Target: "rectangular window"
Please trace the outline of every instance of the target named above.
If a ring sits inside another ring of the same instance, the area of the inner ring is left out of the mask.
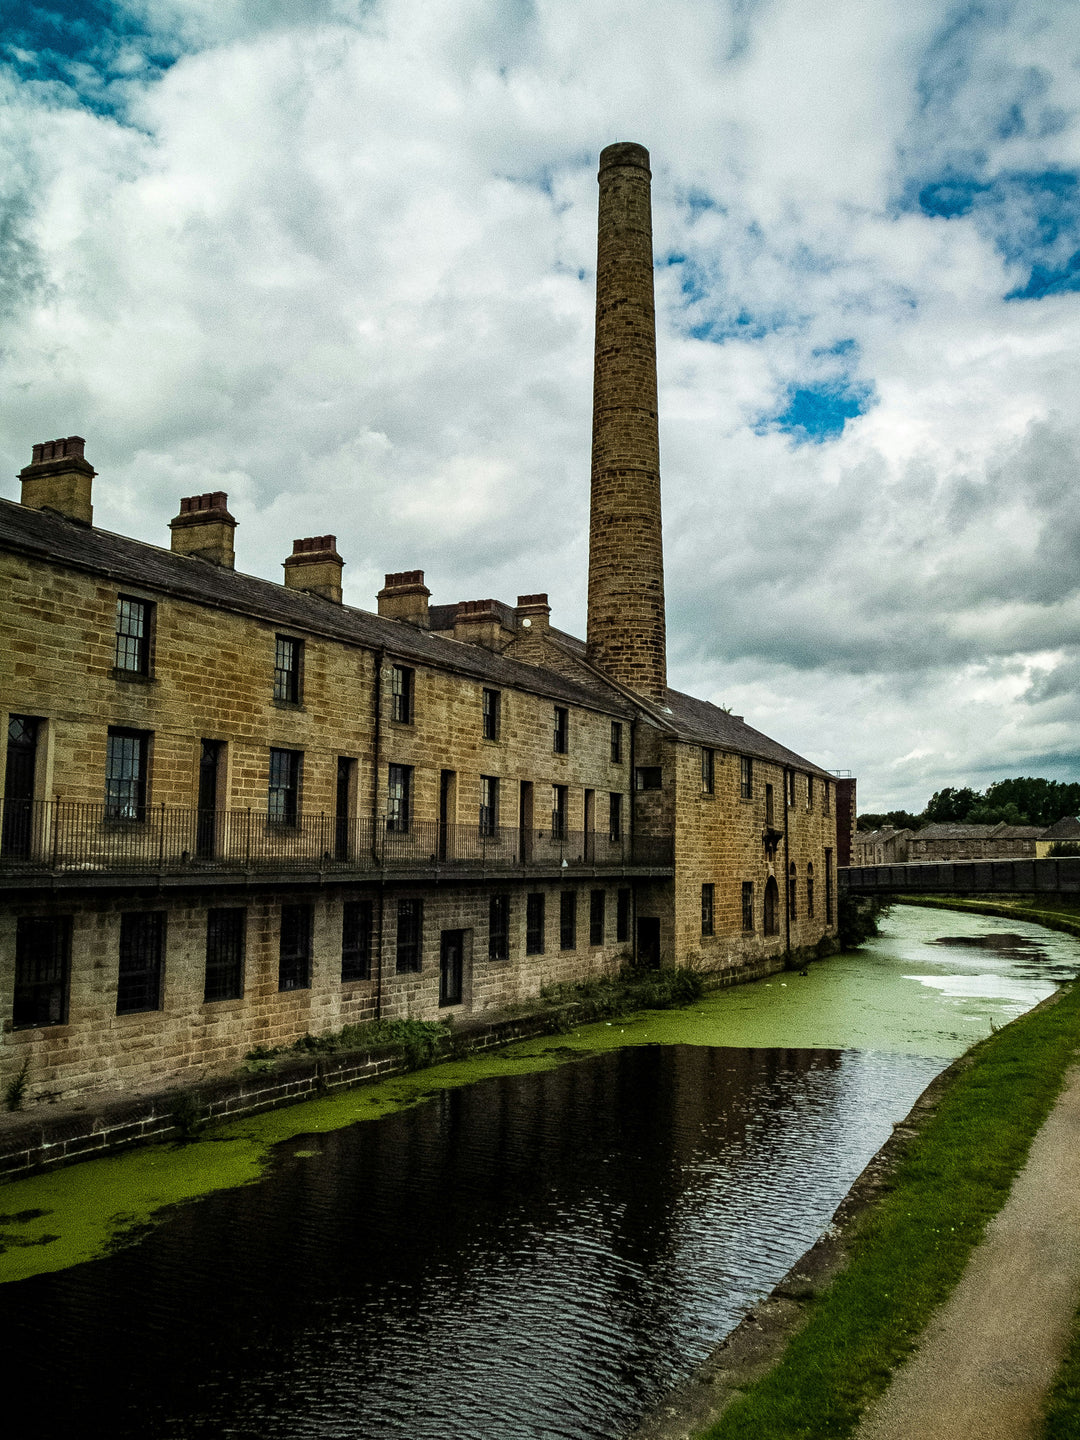
[[[527,895],[526,908],[526,954],[543,954],[545,949],[545,897],[543,893],[531,893]]]
[[[611,763],[618,764],[622,762],[622,722],[611,721],[610,751]]]
[[[279,954],[279,991],[292,991],[309,988],[311,981],[312,933],[312,906],[305,904],[285,904],[281,908]]]
[[[825,872],[825,897],[826,923],[831,925],[833,921],[834,891],[833,850],[829,848],[824,850]]]
[[[105,819],[140,821],[145,819],[148,744],[149,732],[110,727],[107,737]]]
[[[565,950],[572,950],[576,948],[576,919],[577,897],[576,891],[562,891],[560,897],[560,949]]]
[[[605,940],[605,925],[606,891],[602,890],[591,890],[590,897],[590,945],[597,946],[603,945]]]
[[[489,908],[489,960],[502,961],[508,959],[509,953],[509,897],[505,895],[498,895],[490,897]]]
[[[706,883],[701,885],[701,930],[702,936],[712,936],[714,932],[714,884]]]
[[[301,696],[301,667],[302,641],[292,637],[277,635],[275,645],[275,664],[273,698],[278,701],[295,704],[299,703]]]
[[[774,787],[770,784],[766,784],[765,789],[765,817],[766,825],[770,827],[774,826]]]
[[[814,886],[813,867],[810,863],[807,868],[806,888],[807,902],[807,914],[809,918],[814,918]]]
[[[479,832],[483,836],[494,836],[498,821],[498,798],[499,782],[496,777],[480,776]]]
[[[740,797],[744,799],[751,799],[753,795],[753,765],[752,758],[748,756],[740,756]]]
[[[499,691],[485,688],[482,693],[482,734],[484,739],[493,741],[497,740],[499,735],[500,705],[501,696]]]
[[[412,724],[414,716],[414,671],[410,668],[399,665],[393,665],[391,675],[391,717],[393,721],[402,724]]]
[[[787,804],[789,808],[794,807],[796,803],[796,772],[792,771],[786,771],[785,775],[787,794]]]
[[[823,783],[823,813],[827,815],[831,814],[831,781],[825,780]]]
[[[631,889],[624,888],[617,891],[617,919],[616,938],[617,942],[625,942],[629,940],[630,934],[631,902]]]
[[[45,918],[19,917],[16,922],[16,943],[13,1024],[15,1028],[38,1027],[67,1023],[72,923],[70,917]]]
[[[662,767],[638,767],[635,771],[635,787],[637,791],[650,790],[657,790],[662,788]]]
[[[807,796],[806,807],[808,811],[813,810],[814,796],[814,779],[813,775],[807,775]]]
[[[386,826],[389,832],[405,833],[409,831],[411,815],[411,787],[412,767],[390,763],[388,770],[388,797]]]
[[[612,792],[609,796],[609,837],[612,842],[619,842],[622,838],[622,804],[623,798],[622,794]]]
[[[794,921],[797,917],[797,873],[796,864],[792,862],[789,868],[787,896],[788,918]]]
[[[371,958],[373,923],[373,905],[371,899],[344,901],[342,915],[341,981],[369,980],[371,975]]]
[[[125,913],[121,917],[116,1013],[120,1015],[158,1010],[161,1006],[161,987],[165,933],[165,912],[160,912]]]
[[[568,709],[556,706],[554,712],[553,748],[555,753],[568,753]]]
[[[552,839],[564,840],[567,835],[567,819],[568,787],[561,785],[552,785]]]
[[[754,931],[754,886],[752,881],[743,881],[741,888],[742,930],[747,931]]]
[[[241,998],[243,993],[246,922],[246,910],[242,908],[209,909],[207,916],[204,1000],[210,1002]]]
[[[268,809],[267,813],[268,823],[291,826],[297,824],[302,752],[271,748],[269,755]]]
[[[146,675],[150,674],[150,645],[152,606],[150,602],[120,595],[117,600],[115,651],[115,669],[130,674]]]
[[[406,898],[398,900],[397,913],[396,965],[397,973],[417,973],[421,970],[422,950],[423,900],[416,898]]]
[[[711,748],[701,747],[701,784],[702,792],[712,794],[714,790],[715,770],[715,754]]]

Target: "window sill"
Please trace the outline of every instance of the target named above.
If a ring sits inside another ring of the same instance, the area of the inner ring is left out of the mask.
[[[398,720],[391,718],[390,725],[396,729],[401,730],[416,730],[415,721],[411,719],[406,721]]]
[[[110,678],[121,683],[144,685],[153,685],[158,682],[152,674],[136,671],[131,671],[113,667],[108,671]]]
[[[281,710],[299,712],[303,713],[305,708],[302,702],[285,700],[274,697],[272,701],[273,706]]]
[[[701,791],[700,796],[701,800],[709,802],[715,802],[716,798],[715,792],[711,791]]]

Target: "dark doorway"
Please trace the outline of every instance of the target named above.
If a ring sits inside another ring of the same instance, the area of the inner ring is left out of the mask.
[[[461,1003],[463,995],[464,951],[465,933],[461,930],[444,930],[441,934],[440,965],[440,1006],[446,1006]]]
[[[2,832],[0,850],[6,856],[28,858],[31,852],[33,829],[33,808],[39,720],[34,717],[11,714],[9,720],[6,758]]]
[[[523,781],[520,784],[519,811],[519,833],[520,855],[522,864],[531,863],[533,852],[533,782]]]
[[[660,968],[660,919],[655,917],[639,917],[637,923],[637,959],[639,965],[649,968]]]
[[[201,745],[197,823],[196,832],[196,856],[201,859],[210,859],[215,856],[217,839],[217,815],[220,762],[223,742],[203,738]]]
[[[452,841],[450,829],[454,812],[456,772],[442,769],[440,779],[440,793],[438,857],[441,861],[446,860],[451,852]]]
[[[335,805],[334,860],[343,861],[350,857],[350,815],[353,777],[356,761],[347,757],[338,757]]]

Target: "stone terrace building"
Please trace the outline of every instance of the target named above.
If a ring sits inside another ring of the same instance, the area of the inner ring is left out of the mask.
[[[1036,841],[1043,833],[1042,827],[1009,825],[1004,823],[988,825],[953,823],[938,823],[925,826],[912,834],[908,846],[908,860],[914,862],[1017,858],[1034,858],[1036,854]]]
[[[623,144],[603,151],[588,635],[584,642],[551,627],[546,594],[433,606],[421,570],[388,575],[375,614],[342,604],[342,562],[331,534],[295,540],[281,586],[236,572],[228,499],[219,492],[181,500],[168,551],[93,528],[91,467],[80,436],[34,446],[19,504],[0,500],[0,648],[7,741],[0,848],[0,1078],[9,1079],[27,1058],[34,1099],[174,1079],[236,1064],[255,1045],[278,1045],[375,1017],[466,1018],[534,997],[542,986],[662,961],[742,976],[777,968],[834,941],[836,785],[826,772],[716,707],[666,686],[647,151]]]

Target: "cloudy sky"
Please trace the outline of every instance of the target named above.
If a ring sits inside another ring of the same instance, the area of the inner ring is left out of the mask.
[[[96,467],[96,523],[164,545],[180,496],[223,488],[238,519],[238,568],[275,579],[295,537],[334,530],[346,562],[346,601],[371,609],[385,570],[423,567],[436,602],[548,590],[556,625],[584,633],[597,151],[613,140],[638,140],[652,152],[671,683],[724,704],[824,766],[858,774],[861,808],[920,807],[937,787],[1015,775],[1080,776],[1080,385],[1080,29],[1070,0],[903,0],[123,0],[56,0],[44,7],[8,3],[0,53],[0,357],[2,493],[13,498],[33,442],[79,432]]]

